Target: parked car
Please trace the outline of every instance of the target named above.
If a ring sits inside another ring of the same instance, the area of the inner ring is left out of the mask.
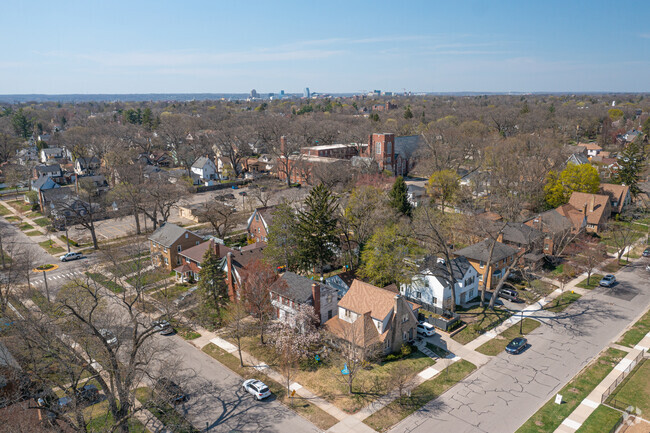
[[[646,248],[643,252],[643,254],[642,252],[643,257],[650,257],[650,248]]]
[[[609,287],[613,286],[616,282],[616,278],[615,276],[611,274],[607,274],[600,280],[599,285],[605,287]]]
[[[111,330],[105,329],[100,329],[99,332],[100,334],[104,339],[108,345],[113,346],[117,345],[118,341],[117,337],[115,335]]]
[[[523,337],[515,337],[506,347],[506,352],[512,354],[517,354],[521,352],[527,345],[527,339]]]
[[[167,378],[159,378],[154,387],[155,392],[162,398],[169,403],[176,404],[180,402],[186,402],[189,398],[187,394],[183,392],[182,388],[172,380]]]
[[[174,330],[170,323],[166,320],[157,320],[152,323],[154,330],[158,332],[162,335],[168,335],[173,334]]]
[[[257,400],[261,400],[271,395],[269,388],[262,382],[258,380],[254,379],[249,379],[244,381],[242,386],[244,390],[248,392],[254,396]]]
[[[69,252],[60,257],[60,262],[65,262],[82,258],[84,256],[80,253],[76,252]]]
[[[499,296],[503,298],[517,303],[521,302],[525,302],[523,300],[519,298],[518,293],[516,290],[512,289],[503,289],[499,291]]]
[[[435,335],[435,327],[432,325],[426,322],[419,322],[417,326],[417,333],[420,334],[427,336],[427,337]]]
[[[94,384],[88,384],[81,387],[76,390],[78,401],[83,401],[91,403],[97,402],[99,399],[99,390]]]

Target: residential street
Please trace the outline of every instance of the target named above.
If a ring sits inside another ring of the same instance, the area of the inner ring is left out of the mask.
[[[390,432],[418,433],[444,431],[457,433],[494,432],[505,433],[514,432],[564,385],[644,311],[650,302],[650,286],[644,260],[632,267],[625,269],[616,275],[620,282],[611,289],[597,288],[583,297],[554,319],[548,319],[549,313],[530,316],[542,320],[543,324],[528,336],[530,347],[519,355],[501,354],[443,395],[395,426]]]

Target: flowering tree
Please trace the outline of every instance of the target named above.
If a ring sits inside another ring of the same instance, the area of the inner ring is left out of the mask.
[[[306,305],[300,305],[295,308],[295,314],[292,314],[283,321],[276,322],[271,326],[269,334],[270,343],[273,345],[278,356],[278,361],[280,370],[286,380],[287,393],[290,394],[290,384],[296,372],[299,360],[307,358],[312,353],[312,349],[320,342],[320,334],[317,328],[317,319],[313,307]]]

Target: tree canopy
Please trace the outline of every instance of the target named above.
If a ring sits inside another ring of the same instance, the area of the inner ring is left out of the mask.
[[[408,200],[407,190],[407,186],[402,176],[398,176],[395,181],[391,190],[389,194],[390,201],[390,205],[398,212],[404,215],[409,216],[411,215],[412,209],[411,205]]]
[[[558,174],[555,170],[548,173],[545,189],[545,200],[549,207],[557,207],[568,202],[572,192],[597,193],[599,190],[600,182],[598,172],[596,168],[589,164],[580,164],[578,165],[569,163],[567,167]]]

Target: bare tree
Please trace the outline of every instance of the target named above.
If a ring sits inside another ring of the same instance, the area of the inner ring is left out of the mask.
[[[278,280],[278,275],[271,265],[261,261],[257,261],[247,266],[245,270],[240,271],[241,275],[241,301],[257,323],[257,329],[260,334],[260,340],[261,344],[265,344],[264,336],[267,328],[273,318],[274,308],[271,302],[269,288],[275,284],[274,290],[276,293],[280,293],[288,287],[284,280]],[[274,284],[278,281],[281,283]]]
[[[263,207],[267,207],[273,199],[280,191],[280,186],[277,181],[278,180],[267,178],[263,178],[255,181],[255,183],[250,186],[248,192],[248,196],[256,200]]]
[[[226,336],[235,341],[239,356],[240,363],[240,367],[244,366],[241,347],[242,347],[242,339],[250,334],[250,323],[246,320],[249,317],[245,307],[241,302],[231,302],[223,313],[223,330]]]
[[[201,221],[205,221],[209,222],[215,232],[217,237],[224,240],[230,233],[241,221],[240,214],[237,213],[235,208],[217,201],[208,201],[203,204],[195,213]]]
[[[583,236],[582,239],[574,244],[572,248],[577,253],[576,260],[578,264],[584,272],[587,272],[587,284],[589,285],[592,274],[594,270],[607,256],[606,248],[603,244],[591,242],[587,238]]]

